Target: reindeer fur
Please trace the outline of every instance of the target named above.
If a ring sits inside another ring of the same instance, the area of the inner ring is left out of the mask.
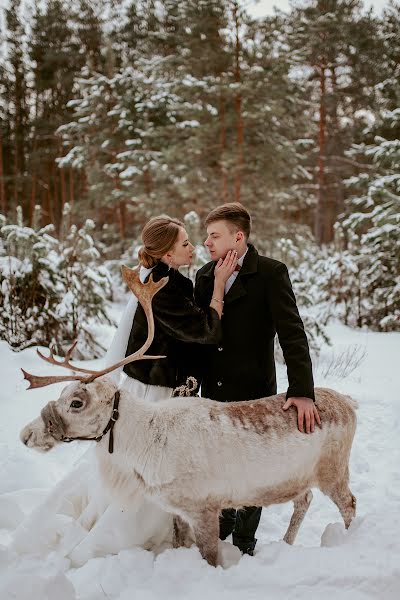
[[[311,487],[317,487],[337,505],[347,528],[355,514],[355,499],[349,488],[349,458],[356,425],[355,403],[350,398],[332,390],[316,388],[316,404],[323,424],[311,434],[298,432],[295,407],[283,412],[284,394],[247,402],[221,403],[202,398],[170,398],[158,403],[144,401],[121,389],[120,418],[114,427],[114,454],[108,454],[108,436],[96,445],[102,480],[113,494],[127,496],[139,490],[165,510],[176,515],[174,537],[176,545],[185,543],[185,528],[190,524],[202,556],[212,565],[217,565],[219,514],[223,507],[265,506],[294,500],[294,512],[284,540],[292,544],[312,498]],[[115,385],[110,379],[104,377],[91,383],[72,383],[64,389],[56,405],[68,436],[98,436],[110,417]],[[22,430],[21,439],[28,446],[46,451],[58,443],[46,430],[40,416]],[[84,405],[79,409],[71,408],[71,401],[80,399]]]

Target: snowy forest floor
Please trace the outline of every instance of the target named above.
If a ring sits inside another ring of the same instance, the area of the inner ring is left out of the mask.
[[[314,366],[315,385],[330,387],[353,396],[359,402],[358,425],[351,460],[351,488],[357,499],[357,517],[346,533],[337,508],[318,491],[314,491],[314,499],[293,548],[281,541],[290,518],[292,504],[264,508],[255,557],[240,557],[224,542],[225,567],[211,568],[201,558],[197,549],[168,549],[158,555],[139,548],[124,550],[120,553],[90,560],[81,568],[71,568],[70,562],[54,553],[43,559],[13,553],[7,547],[13,530],[23,518],[69,470],[87,447],[86,441],[61,446],[44,455],[25,448],[18,439],[21,428],[38,415],[43,405],[58,397],[59,385],[27,392],[19,368],[41,374],[49,371],[30,348],[18,354],[11,352],[5,342],[0,342],[0,409],[0,600],[50,599],[67,600],[198,599],[259,599],[326,598],[360,600],[368,598],[396,599],[400,598],[400,384],[399,361],[400,333],[378,333],[352,330],[338,323],[327,327],[333,346],[325,346]],[[286,383],[285,368],[278,364],[278,391],[284,391]]]

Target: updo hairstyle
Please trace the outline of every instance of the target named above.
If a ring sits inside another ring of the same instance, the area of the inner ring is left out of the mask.
[[[184,227],[183,223],[177,219],[164,215],[160,215],[149,220],[144,227],[141,234],[143,244],[138,254],[140,262],[145,268],[153,268],[167,252],[172,249],[176,242],[178,237],[180,228]]]

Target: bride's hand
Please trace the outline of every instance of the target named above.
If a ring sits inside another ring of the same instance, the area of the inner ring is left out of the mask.
[[[225,285],[226,282],[235,270],[237,264],[238,258],[237,252],[234,250],[229,250],[225,258],[225,259],[220,258],[217,263],[215,269],[214,274],[216,282],[222,283]]]

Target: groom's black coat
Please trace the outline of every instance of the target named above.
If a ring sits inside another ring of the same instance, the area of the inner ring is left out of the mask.
[[[281,262],[259,255],[255,247],[249,244],[248,251],[235,281],[226,295],[222,320],[222,338],[218,345],[204,347],[201,352],[203,356],[202,396],[221,401],[238,401],[254,399],[273,395],[277,392],[274,352],[274,339],[277,332],[287,367],[289,386],[286,396],[302,396],[314,399],[312,368],[307,340],[302,321],[299,315],[294,295],[286,266]],[[213,290],[215,262],[210,262],[199,270],[196,277],[195,294],[196,303],[201,307],[209,306]]]

